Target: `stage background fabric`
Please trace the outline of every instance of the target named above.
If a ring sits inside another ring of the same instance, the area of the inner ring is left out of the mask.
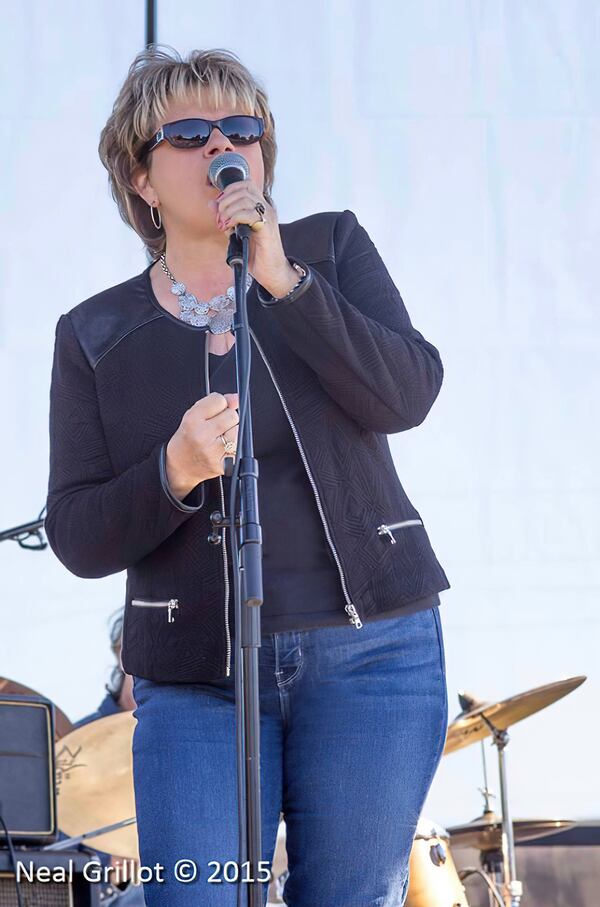
[[[586,672],[589,681],[568,698],[512,729],[508,761],[513,816],[594,817],[598,809],[598,605],[600,583],[598,369],[600,102],[599,5],[591,0],[506,2],[457,0],[303,3],[302,10],[272,2],[254,2],[225,17],[218,5],[172,0],[158,4],[158,40],[182,51],[223,46],[236,52],[267,87],[276,120],[279,149],[274,196],[282,223],[316,211],[351,209],[370,233],[403,297],[414,325],[440,349],[446,372],[442,392],[422,427],[390,438],[399,475],[423,518],[453,588],[442,595],[451,718],[457,713],[459,688],[491,701],[564,677]],[[141,271],[147,264],[140,240],[121,222],[97,154],[98,138],[128,66],[145,39],[143,1],[90,0],[86,4],[9,0],[3,4],[4,46],[0,62],[3,207],[0,330],[2,529],[36,519],[45,501],[48,463],[48,394],[55,325],[59,316],[82,300]],[[93,581],[70,576],[50,551],[29,553],[8,542],[0,547],[3,605],[0,671],[49,695],[74,721],[98,706],[112,665],[107,636],[107,617],[123,603],[124,575]],[[444,825],[467,821],[482,812],[480,745],[443,759],[424,812]],[[494,751],[486,743],[491,786],[498,793]]]

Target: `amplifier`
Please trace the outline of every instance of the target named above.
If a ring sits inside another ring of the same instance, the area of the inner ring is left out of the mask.
[[[97,907],[100,903],[100,884],[84,879],[83,866],[94,858],[90,855],[77,851],[43,851],[31,849],[15,848],[15,858],[19,875],[19,892],[24,907]],[[8,850],[0,850],[0,907],[18,907],[15,874]]]
[[[57,836],[54,742],[54,711],[52,702],[41,697],[1,694],[0,699],[0,812],[14,842],[28,842],[36,844],[53,843]],[[0,842],[4,842],[4,830],[0,824]]]

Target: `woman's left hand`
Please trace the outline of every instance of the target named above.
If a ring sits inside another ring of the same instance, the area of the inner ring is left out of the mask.
[[[237,224],[245,223],[251,226],[261,219],[254,206],[260,201],[265,207],[265,222],[259,230],[252,230],[250,237],[248,259],[248,270],[258,283],[274,296],[284,296],[298,280],[297,272],[291,266],[285,254],[281,239],[276,209],[268,203],[254,182],[249,179],[229,184],[217,199],[209,201],[209,206],[214,208],[217,221],[217,228],[223,232],[230,233]]]

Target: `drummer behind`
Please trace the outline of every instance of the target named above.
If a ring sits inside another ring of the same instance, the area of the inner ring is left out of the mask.
[[[133,680],[132,676],[124,672],[121,660],[121,651],[124,608],[120,608],[111,618],[110,631],[110,639],[111,649],[116,660],[109,683],[105,685],[106,694],[96,710],[82,718],[73,725],[77,728],[104,717],[123,711],[131,711],[135,709],[136,705],[133,695]]]
[[[125,711],[132,711],[137,707],[133,695],[133,680],[132,676],[124,672],[121,660],[121,651],[124,608],[121,608],[112,616],[109,629],[111,649],[116,661],[111,673],[110,681],[105,686],[106,694],[96,710],[73,724],[77,728],[110,715]],[[122,881],[114,887],[123,890],[128,880],[123,878],[123,862],[124,858],[95,849],[91,851],[97,856],[103,866],[110,866],[121,869],[120,877]],[[144,904],[140,885],[138,891],[128,891],[127,904]],[[89,853],[90,849],[82,842],[81,849]],[[132,864],[125,860],[124,865],[128,867]]]

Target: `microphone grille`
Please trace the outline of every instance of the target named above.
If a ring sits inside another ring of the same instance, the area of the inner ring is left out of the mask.
[[[241,175],[239,178],[246,180],[250,175],[249,166],[245,158],[241,154],[234,152],[224,152],[213,159],[209,167],[208,176],[211,183],[222,191],[225,187],[222,181],[222,175],[225,170],[231,168],[237,169]],[[228,182],[232,182],[231,178]]]

